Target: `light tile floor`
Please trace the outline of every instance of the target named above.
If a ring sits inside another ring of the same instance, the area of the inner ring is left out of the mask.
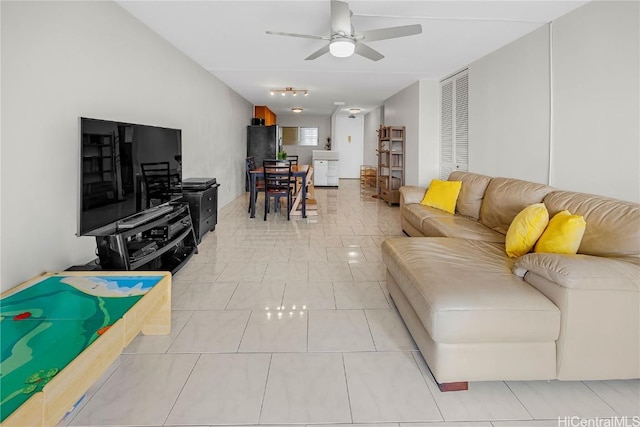
[[[66,422],[75,426],[172,425],[297,425],[366,423],[367,427],[455,427],[459,426],[516,427],[570,426],[600,418],[640,416],[640,380],[569,382],[550,381],[471,383],[469,392],[440,393],[386,291],[385,269],[380,256],[380,244],[386,237],[402,235],[397,207],[390,207],[360,191],[358,180],[342,180],[340,189],[315,189],[320,215],[288,220],[281,214],[271,213],[265,223],[260,200],[255,220],[247,216],[248,195],[242,195],[220,210],[217,230],[206,235],[193,259],[173,279],[173,329],[169,336],[137,337]]]

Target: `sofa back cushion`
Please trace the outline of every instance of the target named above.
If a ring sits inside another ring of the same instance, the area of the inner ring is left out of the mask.
[[[526,207],[533,204],[542,202],[546,195],[553,191],[552,187],[546,185],[515,179],[497,177],[499,178],[492,178],[487,187],[480,211],[480,221],[488,227],[502,234],[506,234],[509,227],[515,216]]]
[[[622,258],[640,265],[640,205],[630,202],[622,201],[601,196],[565,191],[553,191],[544,198],[550,217],[563,210],[568,210],[571,214],[582,215],[586,222],[586,228],[577,253],[599,256]]]
[[[448,177],[448,181],[463,181],[456,205],[456,212],[462,215],[478,220],[480,216],[480,210],[486,189],[492,177],[468,172],[454,171]]]

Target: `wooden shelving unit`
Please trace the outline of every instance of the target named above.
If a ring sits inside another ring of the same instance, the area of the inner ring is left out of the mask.
[[[395,204],[399,204],[400,198],[399,188],[404,185],[405,165],[405,126],[380,126],[378,133],[378,147],[377,151],[378,159],[378,196],[390,205]]]

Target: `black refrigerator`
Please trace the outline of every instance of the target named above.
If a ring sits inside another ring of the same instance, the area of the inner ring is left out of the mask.
[[[247,126],[247,157],[252,156],[254,157],[256,166],[261,166],[264,159],[276,159],[279,149],[279,125],[273,125],[271,126]]]

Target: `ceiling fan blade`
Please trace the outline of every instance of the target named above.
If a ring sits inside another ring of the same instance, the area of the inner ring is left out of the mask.
[[[341,1],[335,0],[331,0],[331,29],[332,33],[344,32],[344,35],[351,36],[351,12],[347,3]]]
[[[357,43],[355,47],[355,53],[360,55],[373,61],[377,61],[385,57],[384,55],[366,45],[362,43]]]
[[[362,38],[361,40],[369,42],[373,41],[389,39],[402,37],[414,35],[422,33],[422,28],[420,24],[411,25],[394,27],[393,27],[364,31],[361,34]]]
[[[305,34],[290,33],[280,32],[266,31],[267,34],[272,35],[294,37],[312,39],[326,40],[330,40],[330,37],[328,36],[309,35]]]
[[[306,58],[304,59],[307,60],[313,60],[329,52],[329,45],[325,45],[325,46],[315,52]]]

